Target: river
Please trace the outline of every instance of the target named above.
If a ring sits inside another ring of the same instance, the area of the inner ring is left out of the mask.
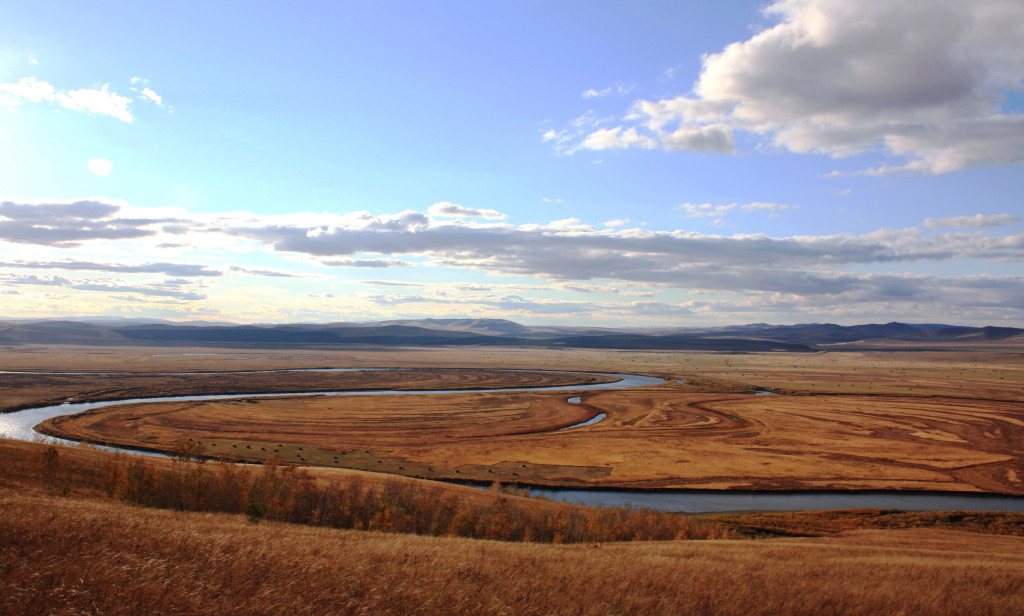
[[[532,488],[531,493],[557,500],[596,506],[618,506],[627,505],[667,511],[693,512],[756,511],[788,511],[857,508],[875,508],[923,511],[950,510],[1024,512],[1024,497],[960,493],[925,493],[870,491],[858,492],[759,492],[737,491],[686,491],[682,490],[650,491]],[[288,396],[390,395],[429,395],[482,392],[539,391],[586,391],[659,385],[663,379],[638,375],[611,373],[592,373],[618,379],[608,383],[526,388],[506,388],[463,390],[369,390],[317,392],[229,394],[141,398],[99,402],[66,402],[56,405],[0,414],[0,434],[10,438],[31,441],[44,438],[49,442],[76,445],[75,441],[42,436],[32,428],[48,418],[76,413],[103,406],[168,401],[189,401]],[[379,369],[347,368],[224,372],[218,374],[251,374],[255,372],[337,372]],[[596,423],[605,418],[603,413],[587,421],[562,428],[563,430]],[[568,401],[578,404],[579,398],[575,396]],[[166,374],[211,374],[207,373],[161,373]],[[539,370],[517,370],[521,372],[543,372]],[[35,373],[33,374],[76,374],[72,373]],[[573,373],[569,371],[542,371],[546,372]]]

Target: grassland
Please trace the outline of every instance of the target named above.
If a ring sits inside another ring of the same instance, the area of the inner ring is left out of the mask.
[[[548,546],[317,529],[272,524],[248,525],[237,516],[185,514],[130,508],[111,503],[0,495],[0,611],[12,614],[137,614],[142,605],[151,614],[383,614],[406,615],[507,614],[528,615],[687,614],[1010,615],[1024,611],[1022,539],[944,531],[860,531],[836,538],[732,542],[723,541],[587,546]]]
[[[216,455],[257,461],[278,453],[291,463],[376,470],[411,476],[552,485],[639,488],[771,489],[903,489],[1024,493],[1024,405],[1018,402],[944,398],[857,396],[772,396],[705,394],[633,389],[585,394],[582,404],[567,404],[565,394],[510,393],[415,396],[357,396],[156,403],[110,407],[48,422],[47,432],[86,440],[169,450],[190,437]],[[558,429],[600,413],[608,417],[595,425],[565,430]]]
[[[60,403],[70,398],[80,401],[101,401],[148,397],[262,392],[353,391],[375,389],[416,390],[444,389],[457,390],[487,389],[505,387],[538,387],[607,382],[615,379],[594,374],[566,374],[535,372],[507,372],[483,369],[472,370],[434,369],[392,369],[384,371],[338,372],[259,372],[224,374],[215,371],[195,373],[171,373],[163,369],[152,372],[129,372],[106,374],[93,368],[93,363],[85,363],[94,371],[90,372],[53,373],[15,372],[4,374],[0,386],[0,412],[26,407]],[[203,362],[198,370],[213,370],[213,365]]]
[[[453,368],[500,368],[638,373],[685,380],[694,391],[749,391],[751,385],[803,393],[936,395],[1024,401],[1024,348],[999,347],[989,351],[975,345],[961,347],[947,344],[944,348],[925,351],[846,351],[815,353],[734,353],[492,348],[435,349],[423,348],[342,351],[286,350],[247,352],[235,349],[181,348],[167,350],[139,347],[20,346],[0,348],[0,370],[172,372],[258,370],[334,367]]]
[[[947,514],[942,529],[911,528],[936,523],[925,514],[871,511],[713,516],[703,521],[764,535],[822,535],[817,537],[549,545],[322,528],[269,521],[254,523],[242,515],[145,508],[110,499],[95,484],[113,453],[57,447],[75,486],[59,497],[47,472],[47,445],[0,440],[0,587],[0,613],[11,614],[187,614],[413,614],[426,616],[458,614],[576,615],[637,614],[826,614],[1011,615],[1024,611],[1024,537],[960,531],[1024,532],[1024,514]],[[537,511],[555,513],[576,507],[461,487],[338,469],[310,469],[319,482],[355,478],[380,488],[396,481],[419,487],[430,485],[484,507],[507,498]],[[141,463],[166,472],[178,463],[148,458]],[[889,530],[843,530],[869,525],[870,521]]]
[[[0,441],[0,614],[137,614],[141,608],[164,614],[601,614],[896,614],[943,615],[1024,613],[1024,540],[1021,514],[915,513],[876,510],[715,516],[687,519],[726,534],[777,537],[769,539],[604,543],[557,545],[334,529],[246,519],[244,515],[144,508],[109,498],[102,486],[111,453],[60,447],[60,472],[48,472],[44,444]],[[663,455],[653,460],[679,478],[693,446],[709,457],[732,449],[736,465],[744,458],[797,462],[809,456],[816,467],[861,468],[871,479],[888,472],[913,486],[935,481],[946,489],[1006,491],[1019,438],[1020,402],[1024,400],[1024,364],[1013,350],[827,353],[818,355],[657,353],[488,349],[237,354],[190,356],[143,349],[20,347],[0,353],[0,369],[147,372],[331,367],[518,368],[636,372],[686,380],[623,398],[621,390],[587,394],[582,406],[538,391],[508,400],[494,394],[466,393],[467,405],[408,434],[396,429],[408,407],[383,416],[377,434],[363,434],[371,413],[357,405],[338,409],[329,420],[359,442],[370,468],[412,460],[416,432],[442,444],[445,433],[460,446],[436,447],[438,468],[471,469],[470,453],[481,471],[494,470],[510,450],[485,451],[487,441],[526,444],[537,438],[553,438],[530,454],[558,456],[566,447],[599,461],[617,432],[634,434],[635,442]],[[356,479],[373,488],[401,481],[483,509],[505,499],[526,511],[565,516],[572,506],[411,478],[332,466],[334,453],[349,448],[313,429],[303,429],[281,454],[329,455],[330,465],[303,469],[317,485]],[[124,396],[106,376],[69,375],[35,388],[2,375],[0,408],[66,397]],[[209,377],[209,386],[273,392],[315,389],[306,382],[281,382],[272,376]],[[312,409],[276,398],[229,409],[236,422],[255,412],[280,426],[279,412],[309,414]],[[552,428],[601,409],[610,418],[593,426],[553,434]],[[759,464],[761,475],[725,477],[726,482],[786,477],[790,470]],[[640,452],[611,468],[620,477],[642,470],[646,461]],[[234,456],[253,433],[213,439]],[[155,439],[172,438],[176,423],[152,420]],[[790,396],[746,396],[753,386],[788,391]],[[494,401],[486,423],[470,401]],[[536,480],[556,461],[537,457]],[[148,460],[155,472],[173,467],[174,461]],[[174,376],[139,388],[168,388]],[[959,474],[973,468],[994,471],[975,477]],[[873,467],[875,458],[888,454],[889,467]],[[855,460],[841,458],[859,441]],[[372,439],[387,439],[388,447],[373,448]]]
[[[110,408],[48,423],[48,432],[92,441],[167,450],[190,438],[201,442],[212,455],[258,461],[276,453],[291,463],[381,471],[418,477],[581,487],[818,490],[896,489],[1024,494],[1024,371],[1019,356],[1004,349],[997,352],[742,354],[530,351],[531,367],[547,368],[636,371],[682,381],[651,388],[585,393],[581,404],[568,404],[564,393],[476,393],[430,396],[271,398],[256,400],[149,404]],[[448,366],[457,362],[493,367],[524,367],[526,359],[517,349],[434,351],[418,349],[406,355],[368,352],[347,363],[380,366],[400,359],[413,365],[436,363],[442,368],[328,375],[290,373],[201,377],[195,384],[202,391],[293,391],[304,383],[318,383],[313,389],[355,389],[386,384],[408,388],[480,386],[510,378],[541,384],[533,374],[462,371]],[[324,365],[327,355],[273,353],[264,355],[184,356],[149,358],[176,367],[193,360],[193,368],[223,361],[223,368]],[[182,391],[192,377],[125,376],[117,386],[84,395],[114,395],[134,380],[165,379],[148,390]],[[559,430],[601,413],[608,417],[594,426]],[[750,396],[751,388],[769,388],[789,395]],[[62,376],[66,394],[79,377]],[[109,352],[108,365],[123,357]]]

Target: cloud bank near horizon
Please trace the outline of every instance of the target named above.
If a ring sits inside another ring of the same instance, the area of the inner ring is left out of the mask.
[[[24,257],[0,262],[0,288],[14,298],[30,290],[67,295],[39,305],[104,306],[128,296],[139,302],[174,302],[159,307],[188,316],[211,313],[234,319],[262,306],[271,319],[336,310],[341,314],[438,315],[456,312],[513,318],[578,317],[609,321],[738,318],[772,315],[781,320],[833,320],[864,315],[906,314],[1019,323],[1024,315],[1024,276],[983,274],[936,275],[930,265],[979,261],[1014,264],[1024,259],[1024,233],[1011,231],[1018,218],[1002,213],[923,221],[921,228],[881,229],[868,234],[775,237],[759,234],[715,235],[682,230],[657,231],[630,225],[596,228],[574,219],[515,225],[494,210],[469,208],[449,203],[389,214],[300,212],[272,215],[235,212],[194,214],[183,209],[135,207],[123,202],[93,198],[70,201],[0,201],[0,241]],[[414,293],[382,295],[371,287],[388,281],[361,280],[360,270],[409,273],[389,284],[415,287]],[[690,206],[695,212],[718,216],[728,212],[772,213],[787,206],[772,204]],[[305,308],[297,298],[324,294],[328,289],[336,301]],[[245,307],[231,307],[232,297],[243,292],[257,294]],[[984,231],[994,225],[1011,232],[999,234]],[[131,255],[158,255],[142,262]],[[481,285],[481,277],[501,281]]]

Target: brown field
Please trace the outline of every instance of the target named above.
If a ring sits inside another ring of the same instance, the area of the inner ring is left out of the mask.
[[[0,409],[70,398],[99,399],[190,393],[277,392],[372,388],[417,389],[559,384],[596,377],[487,372],[487,367],[633,372],[686,380],[644,390],[589,392],[581,405],[566,404],[567,393],[474,393],[420,397],[337,397],[194,403],[158,403],[143,407],[117,408],[54,423],[54,430],[88,439],[167,450],[190,438],[201,441],[211,455],[260,461],[275,450],[291,463],[381,471],[412,476],[553,485],[648,488],[831,489],[901,489],[1024,493],[1024,363],[1014,349],[817,353],[718,353],[503,349],[404,349],[345,351],[258,351],[142,348],[10,347],[0,355],[0,368],[20,370],[128,370],[138,374],[112,376],[5,374],[0,381]],[[153,372],[364,366],[420,369],[361,373],[272,373],[236,375],[157,375]],[[596,425],[558,431],[601,412],[609,417]],[[790,393],[785,396],[741,395],[756,387]]]
[[[0,613],[9,614],[186,614],[414,614],[426,616],[489,614],[546,615],[805,614],[1010,615],[1024,612],[1024,537],[964,532],[964,528],[990,533],[1024,533],[1023,514],[918,514],[871,510],[808,513],[701,516],[711,524],[724,524],[755,534],[829,535],[811,538],[566,544],[518,543],[321,528],[264,521],[254,524],[241,515],[184,512],[142,508],[107,499],[94,483],[115,454],[78,448],[56,447],[75,486],[63,497],[55,496],[44,444],[0,440]],[[357,478],[381,488],[395,481],[488,505],[507,499],[526,509],[557,513],[581,508],[462,487],[339,469],[310,469],[318,481]],[[157,459],[139,460],[158,471],[173,471],[180,462]],[[890,530],[847,530],[872,525]],[[938,525],[947,529],[912,528]]]

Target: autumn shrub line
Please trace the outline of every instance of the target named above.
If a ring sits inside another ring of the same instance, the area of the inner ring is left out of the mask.
[[[75,489],[74,481],[89,481],[99,484],[80,487],[102,491],[112,499],[144,506],[179,510],[244,514],[252,522],[266,520],[338,528],[526,542],[563,543],[732,538],[735,533],[714,522],[693,519],[680,515],[628,507],[596,508],[570,506],[544,506],[508,496],[495,496],[486,506],[437,487],[424,487],[408,480],[387,480],[371,484],[360,479],[325,481],[273,457],[258,468],[224,462],[207,462],[185,449],[167,465],[154,465],[142,456],[117,453],[104,457],[96,473],[73,473],[63,467],[58,448],[50,446],[43,451],[40,465],[42,477],[51,490],[65,496]]]
[[[907,511],[892,509],[861,508],[845,510],[713,515],[713,519],[746,536],[828,536],[851,530],[875,529],[944,528],[999,535],[1024,536],[1024,513],[1000,511]]]

